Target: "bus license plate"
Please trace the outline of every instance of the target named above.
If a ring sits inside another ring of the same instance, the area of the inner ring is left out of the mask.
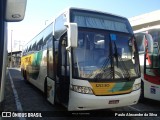
[[[109,104],[118,104],[119,102],[119,100],[111,100],[110,99]]]

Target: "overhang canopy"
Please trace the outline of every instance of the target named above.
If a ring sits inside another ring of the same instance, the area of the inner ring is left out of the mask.
[[[156,10],[158,11],[155,11],[148,13],[137,16],[130,18],[129,19],[129,20],[134,31],[137,30],[148,27],[157,26],[155,25],[160,25],[160,10]]]

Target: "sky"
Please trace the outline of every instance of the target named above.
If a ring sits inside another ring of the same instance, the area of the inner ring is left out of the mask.
[[[91,9],[106,12],[115,14],[129,18],[139,15],[143,14],[157,10],[160,10],[160,0],[27,0],[27,3],[25,17],[23,21],[14,23],[8,23],[8,50],[10,53],[11,47],[11,37],[12,39],[12,47],[13,51],[19,51],[17,50],[24,48],[21,46],[27,43],[37,34],[52,20],[62,11],[66,8],[69,7],[75,7]],[[12,34],[11,36],[11,32],[12,30]]]

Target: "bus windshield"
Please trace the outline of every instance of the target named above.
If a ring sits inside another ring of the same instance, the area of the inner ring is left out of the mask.
[[[159,62],[158,58],[159,60],[159,47],[158,42],[155,42],[150,34],[146,33],[136,33],[135,35],[138,48],[139,54],[141,55],[145,55],[144,60],[142,58],[142,61],[144,61],[144,64],[141,64],[142,66],[144,65],[144,70],[145,74],[152,76],[156,76],[159,75],[160,71],[159,70],[160,66]]]
[[[128,80],[132,78],[138,77],[138,74],[134,68],[134,64],[132,59],[134,55],[132,52],[133,46],[130,46],[129,44],[131,37],[131,35],[127,34],[122,34],[116,31],[113,35],[109,32],[97,32],[79,31],[78,40],[78,46],[77,48],[73,48],[73,77],[76,78],[86,79],[97,80],[106,80],[121,79]]]
[[[153,76],[157,76],[158,74],[158,77],[160,73],[160,69],[159,56],[159,47],[157,42],[154,42],[153,51],[152,53],[147,53],[146,55],[146,59],[145,60],[147,61],[148,60],[148,65],[147,63],[146,61],[145,68],[146,66],[146,74]]]
[[[145,42],[144,39],[145,41],[144,36],[145,35],[136,35],[138,34],[135,35],[138,48],[139,53],[144,53],[145,51],[145,44],[144,46]]]

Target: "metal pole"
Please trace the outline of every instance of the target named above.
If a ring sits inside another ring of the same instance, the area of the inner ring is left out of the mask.
[[[11,30],[11,66],[10,66],[12,69],[12,34],[13,30]]]

